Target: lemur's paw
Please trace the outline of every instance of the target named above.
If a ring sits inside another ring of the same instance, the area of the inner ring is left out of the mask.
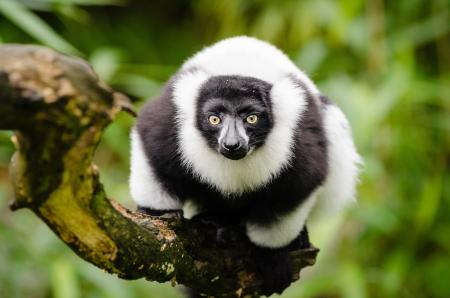
[[[168,218],[172,218],[177,217],[182,218],[182,211],[181,209],[167,210],[157,210],[146,207],[138,206],[137,209],[138,212],[151,216],[158,217]]]
[[[219,245],[224,248],[229,247],[237,243],[241,242],[243,237],[242,236],[239,232],[232,228],[226,227],[222,227],[217,229],[216,240]]]
[[[261,248],[257,247],[254,254],[256,264],[263,277],[264,282],[262,295],[271,296],[274,293],[281,294],[292,282],[293,271],[288,249],[284,248],[276,249]]]
[[[207,213],[202,213],[197,215],[192,218],[193,221],[196,222],[213,230],[213,234],[212,238],[218,245],[225,248],[237,242],[239,238],[238,234],[236,230],[220,222],[215,215],[205,212]]]
[[[293,251],[296,250],[310,248],[311,246],[311,242],[310,244],[308,232],[306,226],[304,226],[304,227],[300,234],[290,243],[288,247],[289,251]]]
[[[218,221],[214,216],[213,214],[208,212],[203,212],[205,213],[200,213],[194,216],[193,216],[191,220],[194,222],[207,227],[218,229],[221,225]]]

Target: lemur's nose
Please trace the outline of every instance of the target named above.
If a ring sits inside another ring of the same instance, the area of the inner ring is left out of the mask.
[[[233,151],[239,149],[241,146],[240,142],[228,142],[230,143],[224,142],[223,145],[224,149],[228,151]]]

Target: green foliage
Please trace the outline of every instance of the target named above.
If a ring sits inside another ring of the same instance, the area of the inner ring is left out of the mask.
[[[358,147],[365,160],[359,190],[359,203],[342,217],[321,222],[312,232],[313,241],[322,249],[317,265],[309,270],[301,280],[285,292],[284,297],[450,297],[450,215],[450,168],[450,73],[449,6],[446,0],[421,1],[415,0],[388,1],[330,0],[283,1],[249,0],[148,1],[34,0],[0,0],[0,43],[40,43],[68,53],[81,55],[91,62],[101,78],[116,88],[133,96],[139,108],[145,98],[157,95],[163,83],[185,59],[204,46],[224,37],[241,34],[251,35],[273,42],[287,52],[293,60],[315,80],[323,92],[333,98],[349,117]],[[7,175],[7,163],[14,149],[9,141],[10,133],[1,133],[0,141],[0,297],[173,297],[179,294],[168,286],[141,281],[123,281],[104,273],[79,259],[57,240],[41,222],[25,210],[12,214],[6,209],[11,192]],[[134,120],[123,114],[107,130],[96,157],[109,195],[132,207],[127,188],[128,162],[128,131]]]
[[[0,1],[0,12],[13,23],[38,41],[48,46],[52,46],[56,49],[73,54],[79,53],[76,49],[62,38],[46,23],[37,16],[24,7],[20,2],[7,0]]]

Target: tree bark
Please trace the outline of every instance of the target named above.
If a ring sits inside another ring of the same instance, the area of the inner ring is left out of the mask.
[[[0,45],[0,129],[15,130],[13,141],[17,150],[12,159],[10,172],[13,182],[15,197],[10,209],[29,208],[38,216],[80,257],[102,269],[126,279],[146,278],[151,281],[168,282],[185,285],[208,296],[221,297],[258,297],[262,282],[249,255],[251,246],[245,238],[225,249],[210,239],[212,231],[206,227],[176,216],[152,217],[128,210],[116,202],[108,199],[99,180],[98,170],[92,162],[93,155],[105,128],[121,110],[132,111],[128,98],[114,91],[99,81],[91,67],[83,60],[61,54],[44,47],[17,45]],[[292,280],[298,280],[300,269],[314,264],[318,249],[312,248],[291,252],[296,273]]]

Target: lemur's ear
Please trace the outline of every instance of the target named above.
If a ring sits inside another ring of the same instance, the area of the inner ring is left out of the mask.
[[[262,99],[262,100],[266,106],[270,108],[271,106],[271,102],[270,93],[273,86],[273,85],[266,82],[262,82],[264,83],[256,83],[256,84],[253,88],[252,92],[253,92],[257,93],[255,95]]]

